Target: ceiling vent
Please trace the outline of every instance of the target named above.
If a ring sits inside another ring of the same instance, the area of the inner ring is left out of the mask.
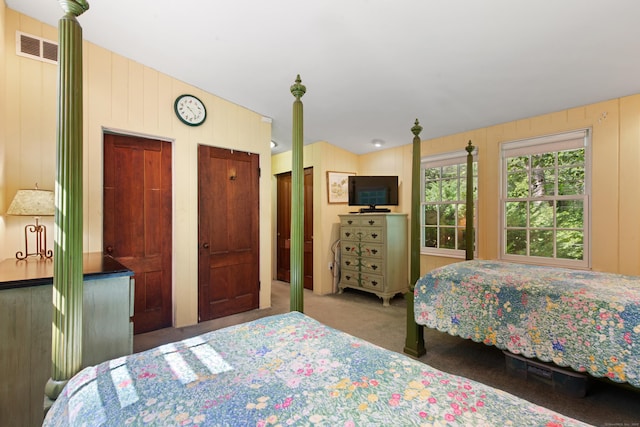
[[[58,56],[58,43],[32,35],[16,31],[16,55],[27,57],[34,59],[53,64],[57,64]]]

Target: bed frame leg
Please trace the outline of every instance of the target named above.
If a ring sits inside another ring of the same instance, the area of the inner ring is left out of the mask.
[[[407,332],[404,350],[404,353],[417,358],[426,354],[425,342],[424,341],[423,326],[416,324],[414,317],[414,295],[411,291],[404,294],[406,301],[407,312],[406,327]]]

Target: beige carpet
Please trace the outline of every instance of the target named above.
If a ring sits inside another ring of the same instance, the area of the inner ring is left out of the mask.
[[[535,403],[598,426],[615,427],[640,427],[640,389],[614,384],[609,381],[591,379],[586,398],[576,398],[556,392],[546,383],[535,378],[523,379],[507,373],[504,355],[499,349],[427,329],[424,334],[428,353],[419,359],[435,368],[467,377],[509,392]],[[393,351],[401,353],[405,342],[406,308],[404,299],[400,296],[393,297],[390,307],[383,307],[380,299],[368,293],[348,290],[339,295],[318,296],[304,290],[304,313],[328,325]],[[276,281],[272,283],[272,308],[252,311],[183,328],[170,328],[134,336],[134,351],[141,351],[164,343],[184,339],[208,331],[270,315],[289,311],[289,284]]]

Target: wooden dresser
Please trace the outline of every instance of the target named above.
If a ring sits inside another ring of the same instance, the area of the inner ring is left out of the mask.
[[[41,426],[43,419],[44,386],[51,375],[51,347],[53,260],[33,258],[25,260],[7,259],[0,263],[0,426]],[[111,258],[98,253],[90,253],[83,256],[84,283],[83,312],[83,367],[131,353],[133,341],[133,328],[130,319],[133,314],[133,272]]]
[[[340,215],[341,260],[340,265],[341,269],[340,280],[338,288],[340,294],[346,288],[353,288],[373,293],[382,298],[384,306],[388,306],[390,298],[399,293],[404,293],[408,291],[408,254],[407,231],[407,215],[398,213],[364,213]]]

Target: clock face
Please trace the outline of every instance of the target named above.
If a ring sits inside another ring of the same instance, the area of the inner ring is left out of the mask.
[[[206,109],[203,103],[196,97],[192,95],[181,95],[176,100],[174,106],[175,112],[179,119],[184,123],[191,126],[197,126],[203,123],[206,118]]]

